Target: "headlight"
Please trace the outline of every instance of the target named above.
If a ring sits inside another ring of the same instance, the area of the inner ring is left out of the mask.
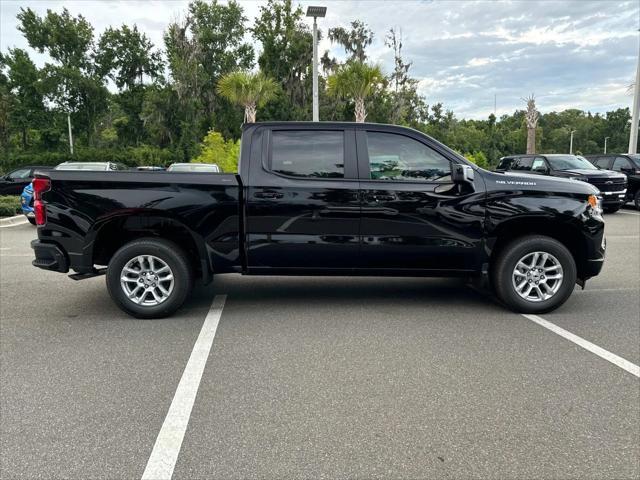
[[[593,194],[591,194],[588,198],[588,203],[590,206],[592,210],[595,215],[601,215],[603,211],[602,208],[602,204],[601,197]]]
[[[588,182],[588,179],[584,177],[570,177],[571,180],[575,180],[579,181]]]

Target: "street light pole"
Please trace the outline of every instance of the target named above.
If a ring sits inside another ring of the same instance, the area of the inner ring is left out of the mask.
[[[607,152],[607,142],[610,137],[605,137],[604,146],[604,154],[608,153]]]
[[[319,119],[319,105],[318,82],[318,48],[317,25],[317,17],[313,17],[313,22],[313,88],[313,121],[318,123]]]
[[[628,153],[634,155],[637,151],[639,123],[640,105],[640,41],[639,43],[638,58],[635,82],[633,103],[632,110],[632,115],[630,137]]]
[[[308,17],[313,17],[313,29],[312,33],[313,37],[313,61],[312,76],[313,90],[312,94],[313,102],[312,118],[314,122],[319,122],[319,105],[318,82],[318,47],[317,24],[317,17],[323,18],[326,14],[326,7],[314,6],[309,6],[306,15]]]
[[[570,150],[569,154],[573,154],[573,140],[574,134],[576,131],[577,130],[572,130],[570,133]]]

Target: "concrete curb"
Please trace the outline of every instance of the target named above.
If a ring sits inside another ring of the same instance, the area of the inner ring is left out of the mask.
[[[27,218],[22,214],[20,214],[12,217],[2,218],[0,220],[0,226],[4,227],[22,225],[20,224],[28,223],[28,222]]]

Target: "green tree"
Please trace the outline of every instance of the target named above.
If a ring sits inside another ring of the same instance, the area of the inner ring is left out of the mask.
[[[19,22],[18,29],[22,32],[32,48],[41,53],[46,52],[56,63],[46,63],[42,71],[42,85],[47,99],[54,103],[58,110],[70,115],[77,130],[83,132],[88,143],[91,143],[97,120],[107,107],[108,92],[93,60],[95,54],[93,39],[93,26],[81,15],[72,17],[65,7],[61,14],[48,10],[44,17],[38,16],[33,10],[21,8],[17,16]]]
[[[385,79],[379,66],[372,66],[361,62],[353,61],[341,66],[335,73],[328,77],[327,82],[327,91],[330,95],[340,97],[346,98],[353,101],[355,105],[355,118],[356,122],[364,122],[367,115],[365,101],[369,97],[377,90],[383,87]]]
[[[211,125],[226,137],[239,137],[239,126],[234,122],[237,118],[235,113],[216,93],[216,87],[220,79],[226,74],[233,71],[250,69],[253,65],[254,52],[252,46],[245,41],[246,21],[242,7],[234,0],[224,4],[214,0],[210,2],[195,0],[189,4],[184,20],[170,24],[165,34],[166,53],[172,81],[172,88],[176,90],[182,126],[180,130],[178,143],[188,150],[197,145],[197,140],[202,138]]]
[[[238,169],[238,164],[240,149],[240,141],[227,140],[218,132],[211,130],[205,137],[200,145],[201,153],[191,161],[191,162],[216,164],[225,172],[232,173],[236,173]]]
[[[393,50],[394,56],[394,70],[389,76],[389,81],[392,88],[391,96],[392,104],[392,109],[390,115],[390,123],[415,126],[424,121],[427,115],[427,106],[424,100],[417,92],[418,80],[410,77],[409,72],[413,62],[406,62],[402,55],[402,47],[403,47],[401,31],[391,28],[385,38],[385,45]]]
[[[116,97],[116,103],[122,112],[121,117],[113,120],[112,124],[116,129],[118,137],[123,144],[140,144],[145,134],[141,116],[146,88],[145,82],[156,82],[160,78],[163,65],[160,52],[154,50],[153,45],[146,35],[138,30],[136,25],[131,28],[124,24],[120,29],[107,28],[99,40],[95,58],[96,68],[100,75],[110,78],[120,91]]]
[[[276,96],[278,89],[277,82],[261,73],[253,73],[238,71],[227,74],[223,77],[218,84],[217,89],[218,93],[232,103],[240,105],[244,107],[244,122],[253,124],[256,120],[256,108],[264,105]]]
[[[270,119],[285,120],[297,120],[310,118],[312,97],[311,89],[312,35],[304,19],[304,14],[300,6],[293,8],[291,0],[269,0],[267,4],[261,8],[252,30],[254,39],[260,42],[262,47],[258,62],[260,69],[263,73],[279,82],[282,93],[264,108],[263,116]]]
[[[342,45],[349,56],[349,60],[363,63],[367,60],[366,47],[372,44],[374,36],[370,28],[363,22],[359,20],[351,21],[351,29],[346,29],[343,27],[335,27],[328,30],[328,37],[331,41]]]
[[[47,114],[41,89],[39,71],[29,56],[27,52],[21,49],[10,49],[7,55],[3,55],[2,62],[7,69],[6,82],[7,95],[11,96],[10,106],[7,110],[7,127],[20,132],[22,148],[26,150],[28,146],[28,133],[30,129],[36,129],[45,125]]]

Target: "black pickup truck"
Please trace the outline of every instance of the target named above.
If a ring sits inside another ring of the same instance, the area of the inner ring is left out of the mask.
[[[192,173],[87,172],[53,171],[38,176],[34,183],[38,238],[32,242],[36,267],[62,272],[75,271],[72,278],[79,279],[104,273],[111,298],[125,311],[139,318],[168,316],[182,305],[196,279],[208,284],[216,274],[288,275],[462,276],[491,285],[500,300],[514,311],[529,313],[550,311],[565,302],[575,287],[601,271],[605,254],[604,225],[597,188],[587,183],[538,175],[488,172],[472,164],[452,150],[418,131],[392,125],[341,123],[276,123],[247,124],[243,130],[238,174]]]

